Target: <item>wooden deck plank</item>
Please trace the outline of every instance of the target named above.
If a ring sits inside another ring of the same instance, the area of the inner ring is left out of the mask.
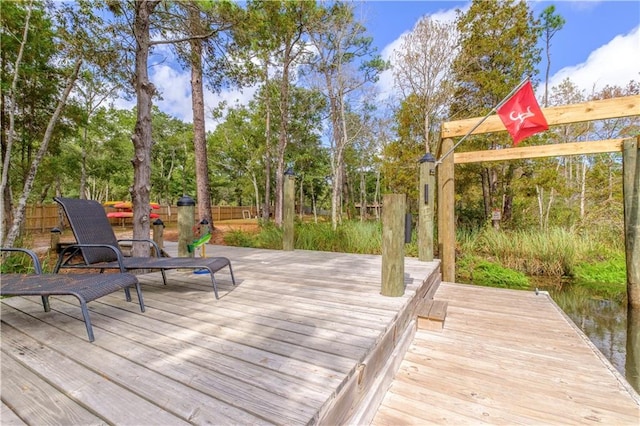
[[[29,398],[38,398],[37,393],[23,393],[17,385],[25,383],[44,389],[49,396],[93,415],[86,422],[125,424],[143,423],[286,424],[343,424],[358,408],[377,376],[392,353],[398,349],[415,315],[421,297],[429,291],[424,282],[439,281],[438,263],[406,259],[405,296],[390,299],[380,295],[380,256],[297,251],[289,252],[216,246],[206,248],[209,256],[222,255],[231,258],[238,285],[234,287],[226,270],[216,274],[221,298],[214,297],[209,276],[178,271],[169,271],[169,285],[163,285],[159,273],[140,275],[147,309],[143,314],[135,303],[125,301],[122,293],[115,293],[88,304],[97,340],[89,344],[77,304],[73,298],[52,298],[52,312],[44,313],[38,298],[14,298],[1,300],[2,342],[3,367],[28,373],[13,376],[13,383],[2,381],[2,409],[13,421],[36,425],[44,422],[28,420]],[[533,294],[456,286],[446,284],[435,295],[448,303],[445,327],[441,332],[418,331],[405,359],[400,362],[400,372],[383,401],[373,424],[420,424],[431,423],[478,424],[553,423],[573,424],[595,422],[623,424],[635,418],[637,408],[588,345],[581,341],[553,306]],[[38,399],[40,410],[55,402]],[[112,407],[122,405],[125,409],[115,414]],[[153,411],[154,419],[140,421]]]
[[[3,351],[1,355],[2,385],[3,390],[1,423],[4,425],[13,424],[61,424],[68,423],[88,425],[104,424],[102,420],[65,395],[60,395],[58,390]],[[22,420],[14,413],[19,411]]]
[[[484,422],[494,424],[576,424],[595,423],[637,426],[640,422],[640,407],[637,396],[610,364],[545,294],[497,289],[446,283],[441,283],[436,294],[437,299],[448,301],[447,317],[444,329],[438,333],[419,329],[393,383],[374,420],[374,424],[413,424],[434,406],[453,414],[430,420],[433,424],[467,423]],[[402,413],[410,415],[404,421]],[[455,414],[471,418],[456,418]]]
[[[279,251],[220,247],[208,250],[209,255],[221,254],[231,258],[238,286],[231,285],[230,275],[223,270],[216,274],[221,299],[214,298],[209,276],[185,271],[168,271],[169,285],[164,286],[159,273],[140,275],[147,311],[141,314],[136,303],[126,302],[122,293],[115,293],[88,304],[96,339],[89,344],[76,300],[58,296],[51,299],[52,312],[44,313],[38,298],[15,298],[2,300],[2,350],[9,348],[5,342],[30,341],[29,346],[41,345],[52,359],[64,359],[68,375],[76,375],[75,381],[65,375],[53,377],[50,385],[59,392],[84,382],[88,389],[98,382],[100,396],[109,389],[117,395],[108,401],[127,396],[134,407],[140,400],[167,416],[192,423],[237,424],[312,424],[329,415],[335,407],[349,411],[362,395],[357,383],[367,383],[380,361],[378,344],[392,348],[395,340],[395,321],[402,317],[409,300],[438,267],[438,263],[408,260],[406,296],[398,298],[386,298],[380,295],[380,257],[309,252],[286,253]],[[134,420],[116,417],[97,402],[82,394],[77,403],[90,409],[99,421],[130,425]],[[37,377],[45,377],[51,366],[38,359],[31,359],[23,368],[35,368]],[[103,364],[90,365],[98,358]]]
[[[3,402],[2,401],[0,409],[0,419],[3,425],[8,426],[19,426],[28,425],[23,420],[18,417],[16,413]],[[19,404],[23,405],[22,402]]]
[[[26,335],[14,330],[9,334],[3,328],[3,353],[8,353],[15,361],[18,357],[23,365],[39,377],[46,378],[48,383],[58,391],[85,407],[90,407],[91,411],[106,421],[117,424],[190,424],[177,416],[162,409],[125,388],[121,387],[110,379],[82,366],[72,359],[61,354]],[[43,325],[37,329],[59,337],[53,328]],[[61,420],[64,413],[59,413],[56,417],[59,424],[68,424],[68,421]],[[68,345],[72,345],[68,338],[61,338]]]

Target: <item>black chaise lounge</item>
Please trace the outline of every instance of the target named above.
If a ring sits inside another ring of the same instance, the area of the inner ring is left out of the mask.
[[[101,270],[118,268],[117,259],[112,248],[118,250],[121,255],[119,242],[135,242],[140,240],[118,240],[115,235],[106,215],[104,208],[97,201],[55,197],[54,200],[60,204],[63,208],[76,239],[77,244],[64,248],[60,254],[55,270],[56,272],[61,268],[96,268]],[[233,285],[235,285],[235,280],[229,259],[222,257],[201,258],[181,257],[161,257],[160,249],[153,240],[141,240],[151,246],[156,257],[123,257],[124,267],[128,270],[139,269],[158,270],[162,271],[163,283],[167,284],[165,270],[180,269],[208,270],[211,277],[215,297],[218,298],[217,284],[214,274],[223,268],[228,266]],[[83,259],[77,262],[78,257]]]
[[[49,296],[73,295],[78,299],[85,323],[88,336],[90,342],[94,342],[94,336],[89,314],[87,303],[119,290],[124,289],[127,301],[131,301],[129,287],[135,286],[141,311],[145,311],[140,285],[135,275],[125,273],[124,269],[119,273],[102,274],[98,273],[84,274],[43,274],[39,260],[33,251],[20,248],[0,248],[0,251],[9,252],[24,252],[32,258],[35,273],[31,274],[11,273],[3,274],[0,278],[0,296],[41,296],[45,312],[50,312]]]

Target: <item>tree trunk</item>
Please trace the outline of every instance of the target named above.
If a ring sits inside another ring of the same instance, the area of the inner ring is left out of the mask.
[[[88,136],[87,134],[88,132],[88,117],[83,130],[83,142],[81,154],[81,171],[79,193],[79,199],[86,199],[86,188],[87,176],[86,159],[87,155],[86,148]]]
[[[264,221],[269,221],[270,217],[271,191],[271,127],[270,129],[271,121],[271,115],[270,94],[268,89],[265,90],[266,96],[265,103],[266,107],[265,128],[265,196],[262,217]],[[269,80],[268,71],[268,59],[265,59],[265,87],[268,87]]]
[[[137,118],[132,141],[134,145],[134,156],[132,160],[134,171],[134,182],[130,190],[133,206],[133,239],[149,239],[150,233],[150,188],[151,166],[152,126],[152,97],[155,92],[155,86],[149,81],[148,70],[148,60],[150,45],[150,17],[158,1],[137,0],[135,4],[134,34],[136,39],[135,72],[134,84],[137,97]],[[149,256],[149,250],[147,244],[133,244],[133,256]]]
[[[281,226],[283,218],[284,184],[285,153],[288,142],[288,129],[289,87],[289,68],[291,60],[291,46],[286,46],[285,51],[282,80],[280,86],[280,123],[279,138],[277,150],[276,171],[276,178],[275,217],[275,222],[277,226]]]
[[[5,247],[12,247],[13,240],[10,245],[5,245],[5,238],[10,231],[10,223],[14,223],[12,200],[12,194],[9,182],[9,171],[15,127],[15,95],[17,88],[17,83],[19,78],[23,53],[27,42],[30,25],[29,25],[33,1],[30,2],[26,12],[25,21],[22,38],[14,66],[14,71],[10,90],[8,98],[9,112],[9,123],[6,140],[6,144],[4,138],[5,134],[4,127],[2,132],[2,153],[4,156],[2,159],[2,175],[0,181],[0,214],[2,214],[0,229],[0,242]],[[4,106],[8,104],[2,90],[2,113],[4,114]],[[1,123],[4,126],[4,116]]]
[[[194,39],[190,41],[191,51],[191,77],[192,103],[194,134],[194,144],[196,172],[197,205],[198,213],[199,220],[205,220],[210,224],[210,229],[214,228],[211,210],[211,195],[210,188],[204,110],[204,102],[202,72],[202,41],[198,39]],[[199,13],[196,7],[191,7],[189,10],[189,18],[191,29],[194,33],[201,33],[201,25]]]
[[[53,131],[66,104],[68,97],[76,83],[80,68],[83,62],[82,59],[78,59],[72,73],[69,77],[65,90],[54,112],[49,121],[44,135],[43,140],[37,153],[31,164],[29,172],[25,181],[22,194],[13,212],[13,220],[12,225],[3,243],[3,247],[12,247],[20,232],[26,208],[27,200],[31,192],[39,166],[48,149],[48,145],[53,135]]]
[[[491,216],[491,195],[489,174],[489,170],[483,167],[481,174],[482,184],[483,200],[485,216],[485,220],[488,220]]]

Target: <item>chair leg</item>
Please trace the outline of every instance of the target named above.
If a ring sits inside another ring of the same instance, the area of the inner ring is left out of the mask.
[[[50,311],[49,297],[50,296],[46,295],[41,296],[41,297],[45,313]]]
[[[145,312],[145,307],[141,288],[140,283],[136,283],[135,285],[139,303],[141,310],[141,312]]]
[[[232,280],[233,285],[235,286],[236,284],[235,279],[232,268],[231,263],[230,261],[228,265],[230,273]]]
[[[214,292],[216,299],[219,299],[217,287],[217,283],[214,276],[214,273],[211,269],[207,268],[209,271],[212,281]]]
[[[80,303],[81,309],[85,323],[86,328],[89,340],[89,342],[95,341],[89,314],[86,302],[83,298],[79,297],[78,298],[78,299]]]
[[[124,289],[126,301],[129,302],[131,302],[131,296],[130,292],[129,287],[125,287]]]
[[[164,269],[162,269],[161,272],[163,279],[163,281],[164,285],[168,285],[167,284],[166,274]]]

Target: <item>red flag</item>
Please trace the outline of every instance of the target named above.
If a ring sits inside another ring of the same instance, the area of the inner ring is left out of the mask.
[[[530,136],[548,129],[548,125],[536,99],[532,87],[531,83],[528,79],[525,84],[519,89],[497,109],[497,113],[514,141],[515,146],[522,140]]]

